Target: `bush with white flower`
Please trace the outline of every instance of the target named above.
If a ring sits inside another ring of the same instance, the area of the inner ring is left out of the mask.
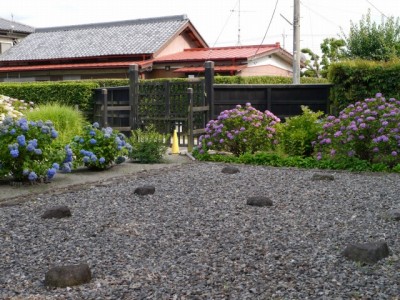
[[[91,169],[103,170],[115,163],[119,162],[118,158],[126,155],[131,147],[126,141],[125,135],[109,127],[105,128],[100,128],[99,124],[96,122],[91,125],[84,126],[83,135],[75,136],[71,144],[71,148],[74,155],[76,156],[75,165],[83,165]]]
[[[29,110],[33,108],[33,102],[25,102],[24,100],[20,100],[9,97],[8,96],[0,95],[0,125],[2,124],[4,120],[8,117],[14,119],[22,118],[23,116],[23,112],[27,110]]]
[[[16,120],[10,117],[6,117],[0,125],[0,177],[11,177],[17,181],[25,181],[36,182],[42,180],[49,180],[53,178],[59,168],[59,164],[55,163],[58,159],[51,147],[52,141],[57,138],[58,134],[50,121],[45,122],[41,121],[35,122],[31,121],[29,122],[23,118]]]

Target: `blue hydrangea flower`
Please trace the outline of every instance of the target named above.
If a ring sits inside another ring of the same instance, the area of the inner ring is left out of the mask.
[[[88,156],[84,156],[83,158],[83,162],[86,163],[88,163],[90,159]]]
[[[90,138],[89,143],[93,145],[97,143],[96,139],[91,139]]]
[[[36,173],[32,171],[32,172],[29,173],[28,178],[30,181],[35,181],[38,177]]]
[[[25,136],[23,135],[21,135],[17,137],[17,141],[20,146],[25,146],[26,144]]]
[[[10,134],[13,135],[17,132],[16,131],[14,128],[10,130]]]
[[[53,139],[58,137],[58,132],[56,130],[52,129],[51,132],[51,138],[53,138]]]
[[[42,150],[40,149],[35,149],[34,151],[36,155],[42,155]]]
[[[92,155],[90,158],[92,162],[96,162],[97,160],[97,159],[96,155]]]
[[[35,149],[35,148],[30,142],[27,146],[27,150],[30,152],[34,151]]]
[[[62,171],[66,173],[70,173],[71,172],[72,166],[71,162],[65,162],[63,165]]]
[[[93,130],[92,129],[89,133],[90,136],[95,136],[96,134],[97,133]]]
[[[14,149],[10,151],[10,155],[14,158],[17,158],[19,155],[19,151],[16,149]]]
[[[60,168],[58,163],[53,163],[52,167],[57,170],[59,170],[59,168]]]
[[[105,158],[103,157],[102,156],[99,160],[99,161],[101,164],[105,163]]]
[[[47,126],[43,126],[41,130],[42,133],[47,134],[50,132],[50,128]]]
[[[55,175],[57,171],[55,168],[51,168],[49,169],[48,169],[47,173],[47,177],[50,179],[52,179]]]
[[[100,126],[98,122],[94,122],[93,125],[94,128],[99,128]]]

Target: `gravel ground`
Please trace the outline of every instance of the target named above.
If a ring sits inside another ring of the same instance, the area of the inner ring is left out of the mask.
[[[7,299],[400,299],[400,223],[387,218],[388,210],[400,208],[400,176],[395,174],[363,174],[336,172],[333,181],[312,181],[313,173],[326,174],[328,171],[288,169],[239,165],[240,174],[221,174],[222,164],[196,162],[171,170],[163,170],[140,177],[127,177],[123,181],[98,184],[86,189],[54,195],[43,195],[21,205],[0,208],[0,299]],[[91,282],[80,286],[52,289],[44,287],[44,276],[49,268],[57,265],[76,264],[82,262],[89,263],[93,276]],[[377,241],[386,240],[390,250],[390,256],[373,265],[364,265],[343,259],[341,253],[348,243]],[[55,205],[68,205],[71,209],[73,217],[62,219],[41,219],[44,210]],[[269,196],[274,202],[273,207],[254,207],[246,205],[247,197]],[[134,194],[134,189],[144,185],[155,185],[155,195],[139,196]]]

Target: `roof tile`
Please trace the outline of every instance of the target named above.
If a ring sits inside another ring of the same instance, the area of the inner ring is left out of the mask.
[[[31,34],[14,47],[9,50],[0,56],[0,61],[26,61],[43,60],[67,58],[77,58],[120,55],[151,54],[155,52],[163,45],[186,24],[189,22],[185,15],[156,18],[104,23],[37,29],[35,33]]]

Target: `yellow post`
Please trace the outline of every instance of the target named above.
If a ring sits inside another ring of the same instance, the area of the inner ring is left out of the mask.
[[[174,154],[178,154],[180,153],[179,149],[179,145],[178,138],[176,130],[174,130],[173,135],[172,146],[171,153]]]

